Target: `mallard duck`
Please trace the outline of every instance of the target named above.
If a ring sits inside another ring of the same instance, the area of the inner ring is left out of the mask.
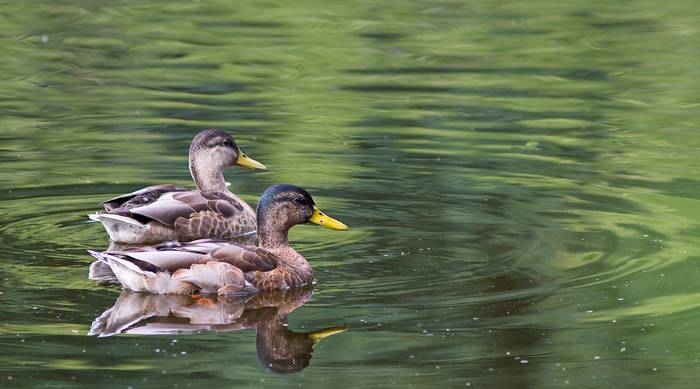
[[[218,130],[205,130],[196,135],[191,143],[189,151],[189,168],[197,189],[196,191],[169,184],[154,185],[114,198],[102,203],[107,212],[88,215],[91,219],[102,223],[112,241],[131,243],[159,242],[169,240],[191,241],[202,238],[230,239],[248,233],[254,232],[256,224],[254,211],[247,203],[229,191],[224,179],[223,170],[227,167],[237,165],[251,169],[266,170],[264,165],[250,158],[243,153],[229,134]]]
[[[224,241],[206,239],[183,244],[171,243],[153,247],[101,252],[89,251],[91,255],[108,265],[124,288],[136,291],[142,291],[159,294],[188,294],[193,292],[227,294],[251,293],[262,290],[285,289],[306,285],[312,282],[314,274],[312,267],[304,257],[292,248],[288,241],[288,230],[295,225],[310,222],[333,230],[348,230],[346,225],[326,215],[317,208],[314,201],[307,191],[294,185],[278,184],[270,187],[263,193],[257,207],[257,233],[259,240],[259,247],[241,246]]]

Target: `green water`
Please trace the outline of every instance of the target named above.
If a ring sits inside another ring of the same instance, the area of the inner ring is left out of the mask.
[[[695,2],[617,1],[479,1],[231,2],[37,1],[5,3],[0,14],[0,78],[0,387],[325,387],[644,388],[695,388],[700,377],[700,136],[700,10]],[[101,286],[87,279],[88,249],[107,247],[106,232],[85,217],[103,200],[154,183],[190,184],[186,152],[191,136],[204,127],[230,130],[244,151],[270,168],[267,173],[227,170],[232,190],[252,204],[270,183],[291,182],[308,188],[321,208],[352,227],[346,234],[303,225],[292,230],[293,244],[318,270],[312,297],[288,315],[289,329],[298,333],[345,324],[348,330],[319,342],[307,368],[292,374],[274,373],[258,355],[255,328],[232,331],[206,330],[158,336],[127,334],[101,338],[87,335],[92,322],[118,300],[120,287]]]

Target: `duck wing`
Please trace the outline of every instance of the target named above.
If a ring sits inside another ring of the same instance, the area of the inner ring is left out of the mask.
[[[276,269],[280,263],[279,258],[275,255],[263,249],[255,247],[240,246],[232,244],[226,244],[212,251],[206,256],[198,261],[214,261],[228,263],[240,269],[245,273],[257,271],[262,272],[267,272]]]
[[[144,224],[154,220],[175,231],[178,240],[187,241],[204,237],[215,237],[232,239],[255,231],[255,215],[252,209],[241,200],[227,193],[202,191],[167,192],[155,201],[140,207],[133,208],[128,211],[130,217]]]
[[[119,210],[123,212],[128,210],[154,202],[164,194],[170,192],[188,191],[188,189],[186,188],[170,184],[160,184],[146,187],[136,191],[118,196],[101,203],[107,212],[113,212]]]
[[[104,253],[113,255],[130,262],[142,270],[146,271],[157,272],[166,270],[173,271],[184,268],[187,268],[196,263],[205,263],[210,260],[204,260],[210,252],[219,248],[230,245],[227,241],[212,239],[202,239],[195,241],[182,244],[174,242],[168,242],[155,246],[132,248],[119,251],[109,251]]]
[[[174,227],[180,218],[187,219],[195,219],[188,225],[182,224],[177,227],[188,227],[194,230],[212,226],[201,226],[205,215],[226,218],[230,218],[244,211],[244,207],[235,199],[223,193],[217,192],[187,191],[166,193],[156,200],[146,205],[130,209],[130,213],[150,218],[168,226]],[[193,222],[198,219],[200,223]]]

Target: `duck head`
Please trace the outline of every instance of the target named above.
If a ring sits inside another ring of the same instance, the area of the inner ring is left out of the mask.
[[[287,237],[289,229],[298,224],[311,223],[335,230],[348,230],[347,226],[341,222],[326,215],[316,206],[312,197],[305,189],[289,184],[278,184],[270,187],[263,193],[257,207],[258,236],[262,247],[272,248],[288,244]]]
[[[205,190],[226,191],[226,186],[223,173],[224,168],[236,165],[256,170],[266,170],[265,166],[244,154],[240,149],[231,135],[223,131],[217,130],[206,130],[197,134],[192,141],[189,150],[189,164],[191,174],[199,190]]]

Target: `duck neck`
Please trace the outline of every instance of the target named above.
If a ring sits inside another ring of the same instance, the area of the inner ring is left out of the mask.
[[[285,263],[294,267],[305,267],[309,264],[304,257],[300,254],[289,244],[288,237],[289,228],[284,226],[278,226],[274,224],[268,224],[263,218],[262,222],[259,222],[257,232],[259,240],[259,247],[275,254],[286,262]]]
[[[266,224],[258,224],[258,230],[259,246],[267,250],[274,251],[272,250],[291,248],[291,247],[288,241],[288,230],[276,230],[271,228],[267,228]]]
[[[229,192],[223,174],[223,168],[215,164],[211,161],[204,161],[191,157],[189,161],[189,168],[192,177],[198,190],[203,191],[210,191]]]

